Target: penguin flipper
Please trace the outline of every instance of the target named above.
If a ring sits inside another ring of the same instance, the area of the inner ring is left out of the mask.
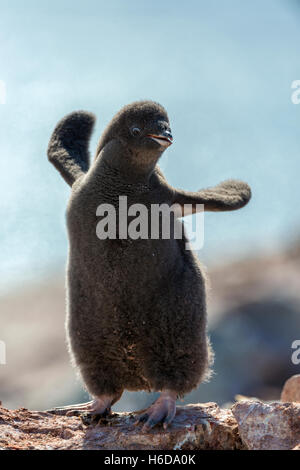
[[[193,210],[187,213],[183,212],[186,216],[190,213],[195,213],[201,210],[199,206],[204,204],[204,211],[220,212],[237,210],[245,206],[251,198],[251,189],[247,183],[237,180],[227,180],[213,187],[195,192],[191,192],[179,190],[175,190],[172,203],[178,204],[184,209],[183,205],[191,205]]]
[[[88,171],[90,159],[89,150],[89,142],[96,118],[92,113],[81,111],[71,113],[63,118],[57,125],[51,137],[48,147],[48,159],[57,169],[68,184],[72,186],[77,179]]]
[[[214,187],[204,190],[200,190],[198,193],[200,197],[203,197],[204,203],[204,210],[209,211],[228,211],[237,210],[243,207],[248,203],[251,198],[251,189],[249,185],[243,181],[230,179],[222,182]]]

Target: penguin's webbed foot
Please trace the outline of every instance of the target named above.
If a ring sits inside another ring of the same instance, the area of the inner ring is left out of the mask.
[[[176,413],[176,402],[177,396],[176,392],[173,392],[168,390],[161,393],[160,397],[143,413],[140,415],[135,423],[136,426],[141,423],[145,423],[141,431],[146,432],[158,424],[163,424],[164,429],[166,430],[168,426],[172,421]]]
[[[104,395],[89,402],[80,404],[76,404],[63,407],[57,407],[47,411],[54,414],[70,416],[79,415],[83,413],[87,413],[91,415],[104,417],[108,416],[111,412],[111,408],[112,404],[118,400],[116,398],[108,395]]]

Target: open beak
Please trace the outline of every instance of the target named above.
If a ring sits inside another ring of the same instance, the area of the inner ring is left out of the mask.
[[[157,142],[162,146],[167,147],[169,146],[173,143],[173,139],[171,135],[164,135],[148,134],[147,136],[151,138]]]

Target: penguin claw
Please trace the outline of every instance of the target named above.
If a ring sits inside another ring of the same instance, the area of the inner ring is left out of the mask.
[[[142,431],[145,432],[146,432],[153,428],[155,425],[160,423],[161,422],[160,420],[152,419],[148,419],[148,420],[144,426],[143,425]]]
[[[168,430],[167,429],[169,425],[172,421],[173,420],[176,413],[176,406],[175,409],[168,413],[168,415],[164,418],[163,422],[163,426],[164,430]]]
[[[134,425],[136,426],[142,423],[143,423],[148,420],[149,416],[148,413],[146,413],[142,414],[135,422]]]
[[[142,432],[147,432],[151,429],[158,424],[162,424],[165,431],[168,426],[174,418],[176,411],[176,395],[172,392],[163,392],[159,398],[149,407],[147,411],[139,416],[137,420],[134,424],[136,426],[141,423],[145,423],[142,428]]]
[[[108,416],[111,412],[111,405],[113,401],[113,398],[108,396],[104,396],[95,399],[89,402],[80,404],[73,405],[69,405],[64,407],[57,407],[46,411],[53,414],[69,416],[77,416],[82,414],[87,413],[94,416],[100,416],[104,417]]]

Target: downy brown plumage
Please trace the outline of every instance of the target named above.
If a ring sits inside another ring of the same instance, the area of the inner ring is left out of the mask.
[[[101,137],[93,163],[89,164],[89,140],[95,119],[93,115],[83,111],[71,113],[58,124],[50,140],[48,157],[72,188],[71,195],[67,210],[67,221],[69,240],[69,256],[67,274],[67,336],[71,355],[87,389],[95,399],[83,409],[101,413],[110,409],[111,404],[119,398],[124,390],[150,390],[163,392],[162,399],[139,419],[150,427],[161,421],[170,422],[175,414],[175,398],[191,391],[207,376],[212,357],[206,330],[206,303],[205,280],[198,258],[185,247],[186,239],[176,240],[171,229],[171,239],[112,239],[100,240],[96,235],[96,211],[99,204],[110,203],[118,210],[119,196],[127,196],[129,205],[140,202],[150,208],[151,204],[192,204],[193,213],[197,210],[196,204],[204,204],[205,211],[229,211],[241,208],[250,200],[251,192],[248,184],[230,179],[210,189],[190,192],[171,187],[156,164],[172,138],[168,116],[163,107],[155,102],[141,101],[125,106],[111,121]],[[177,218],[176,224],[183,223]]]

